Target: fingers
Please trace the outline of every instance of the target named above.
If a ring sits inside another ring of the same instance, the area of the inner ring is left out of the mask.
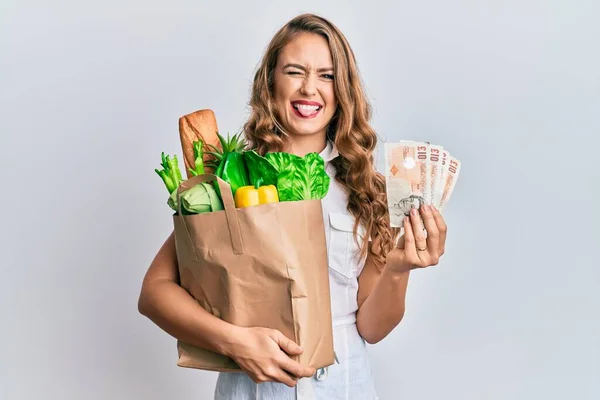
[[[297,382],[298,381],[288,374],[283,370],[279,368],[274,368],[274,370],[270,372],[269,377],[273,379],[269,379],[283,383],[288,386],[291,387],[295,386]]]
[[[424,248],[426,252],[428,243],[425,237],[424,228],[422,220],[418,209],[412,209],[410,213],[411,223],[412,227],[412,231],[417,252],[420,259],[424,256]]]
[[[277,330],[272,330],[270,333],[270,337],[278,344],[281,349],[290,355],[300,355],[304,350],[293,341],[288,338],[279,331]]]
[[[298,378],[313,376],[316,371],[311,367],[305,367],[290,357],[301,354],[304,350],[293,341],[289,339],[280,330],[258,327],[250,328],[244,328],[247,335],[240,346],[235,348],[231,355],[243,371],[256,383],[269,382],[280,382],[292,387],[296,385]]]
[[[411,260],[419,260],[417,253],[415,239],[413,232],[413,226],[412,228],[411,218],[405,216],[404,223],[404,228],[405,232],[404,237],[404,258],[412,264]]]
[[[273,366],[266,371],[266,375],[275,380],[283,383],[291,387],[295,386],[297,382],[296,378],[309,377],[315,374],[314,368],[304,366],[290,358],[289,355],[298,355],[302,353],[303,349],[293,341],[288,338],[278,330],[275,329],[270,331],[270,337],[278,344],[282,351],[281,356],[277,358],[278,366]]]
[[[316,372],[314,368],[310,367],[304,366],[297,362],[286,356],[282,356],[279,362],[280,367],[294,376],[300,378],[305,377],[309,377],[313,376]]]
[[[274,382],[280,382],[285,384],[291,387],[295,386],[297,380],[293,377],[288,374],[283,370],[276,365],[277,364],[273,364],[265,368],[261,369],[261,372],[255,373],[249,373],[249,375],[255,383]]]
[[[443,255],[445,251],[445,244],[447,233],[447,226],[439,210],[434,206],[432,206],[432,215],[437,227],[439,234],[439,245],[438,252],[439,256]]]
[[[312,376],[315,373],[314,368],[302,366],[301,364],[291,359],[288,355],[284,354],[279,360],[281,367],[295,376],[302,377]],[[277,330],[273,330],[271,336],[281,348],[286,353],[290,355],[298,355],[302,353],[303,349],[293,341],[288,338],[279,331]]]
[[[387,263],[392,266],[403,265],[403,266],[410,265],[410,269],[417,268],[423,268],[438,264],[439,259],[445,250],[445,243],[447,232],[447,227],[440,213],[434,206],[428,205],[424,205],[421,209],[421,213],[416,209],[411,210],[410,217],[405,217],[403,222],[404,234],[400,239],[395,249],[388,254]]]
[[[436,265],[439,260],[439,231],[430,206],[424,204],[421,208],[421,214],[427,234],[426,242],[427,246],[426,254],[422,254],[420,251],[420,256],[423,255],[428,257],[427,261],[429,265]]]

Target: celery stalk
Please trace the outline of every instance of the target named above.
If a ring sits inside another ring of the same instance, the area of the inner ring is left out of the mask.
[[[178,164],[177,156],[175,154],[172,159],[169,155],[165,155],[163,151],[161,154],[162,164],[161,162],[162,169],[155,169],[155,171],[162,179],[168,191],[170,196],[167,203],[174,211],[177,211],[177,207],[175,193],[180,184],[183,180]]]
[[[195,169],[190,168],[189,171],[194,176],[201,175],[205,173],[203,158],[204,157],[203,144],[204,144],[202,140],[197,141],[193,142],[193,147],[195,161],[194,162]]]

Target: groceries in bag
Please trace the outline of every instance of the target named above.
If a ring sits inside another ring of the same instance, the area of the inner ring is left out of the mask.
[[[235,199],[237,207],[249,207],[276,201],[297,201],[324,198],[329,189],[330,179],[325,170],[324,161],[318,153],[309,153],[302,157],[286,152],[272,152],[261,156],[254,150],[245,150],[246,144],[239,134],[226,138],[217,133],[221,144],[221,148],[209,144],[214,161],[209,164],[215,175],[229,184]],[[203,182],[181,193],[181,212],[186,215],[223,210],[220,188],[216,183],[211,184]],[[154,170],[162,179],[169,193],[167,203],[174,212],[179,212],[176,190],[183,181],[177,157],[166,155],[162,152],[162,169]],[[204,144],[201,139],[193,142],[194,158],[194,167],[188,169],[189,175],[197,176],[205,173],[205,160]]]

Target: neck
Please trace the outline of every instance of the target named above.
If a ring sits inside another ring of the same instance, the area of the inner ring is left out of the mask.
[[[284,151],[293,154],[303,157],[307,154],[312,152],[321,153],[325,149],[327,144],[325,135],[319,135],[314,135],[288,136],[285,141],[284,146]]]

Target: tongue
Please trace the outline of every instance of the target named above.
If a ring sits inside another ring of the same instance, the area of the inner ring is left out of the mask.
[[[315,112],[316,114],[317,109],[311,110],[313,109],[305,109],[301,107],[298,107],[297,109],[301,115],[305,116],[306,117],[314,114]]]

